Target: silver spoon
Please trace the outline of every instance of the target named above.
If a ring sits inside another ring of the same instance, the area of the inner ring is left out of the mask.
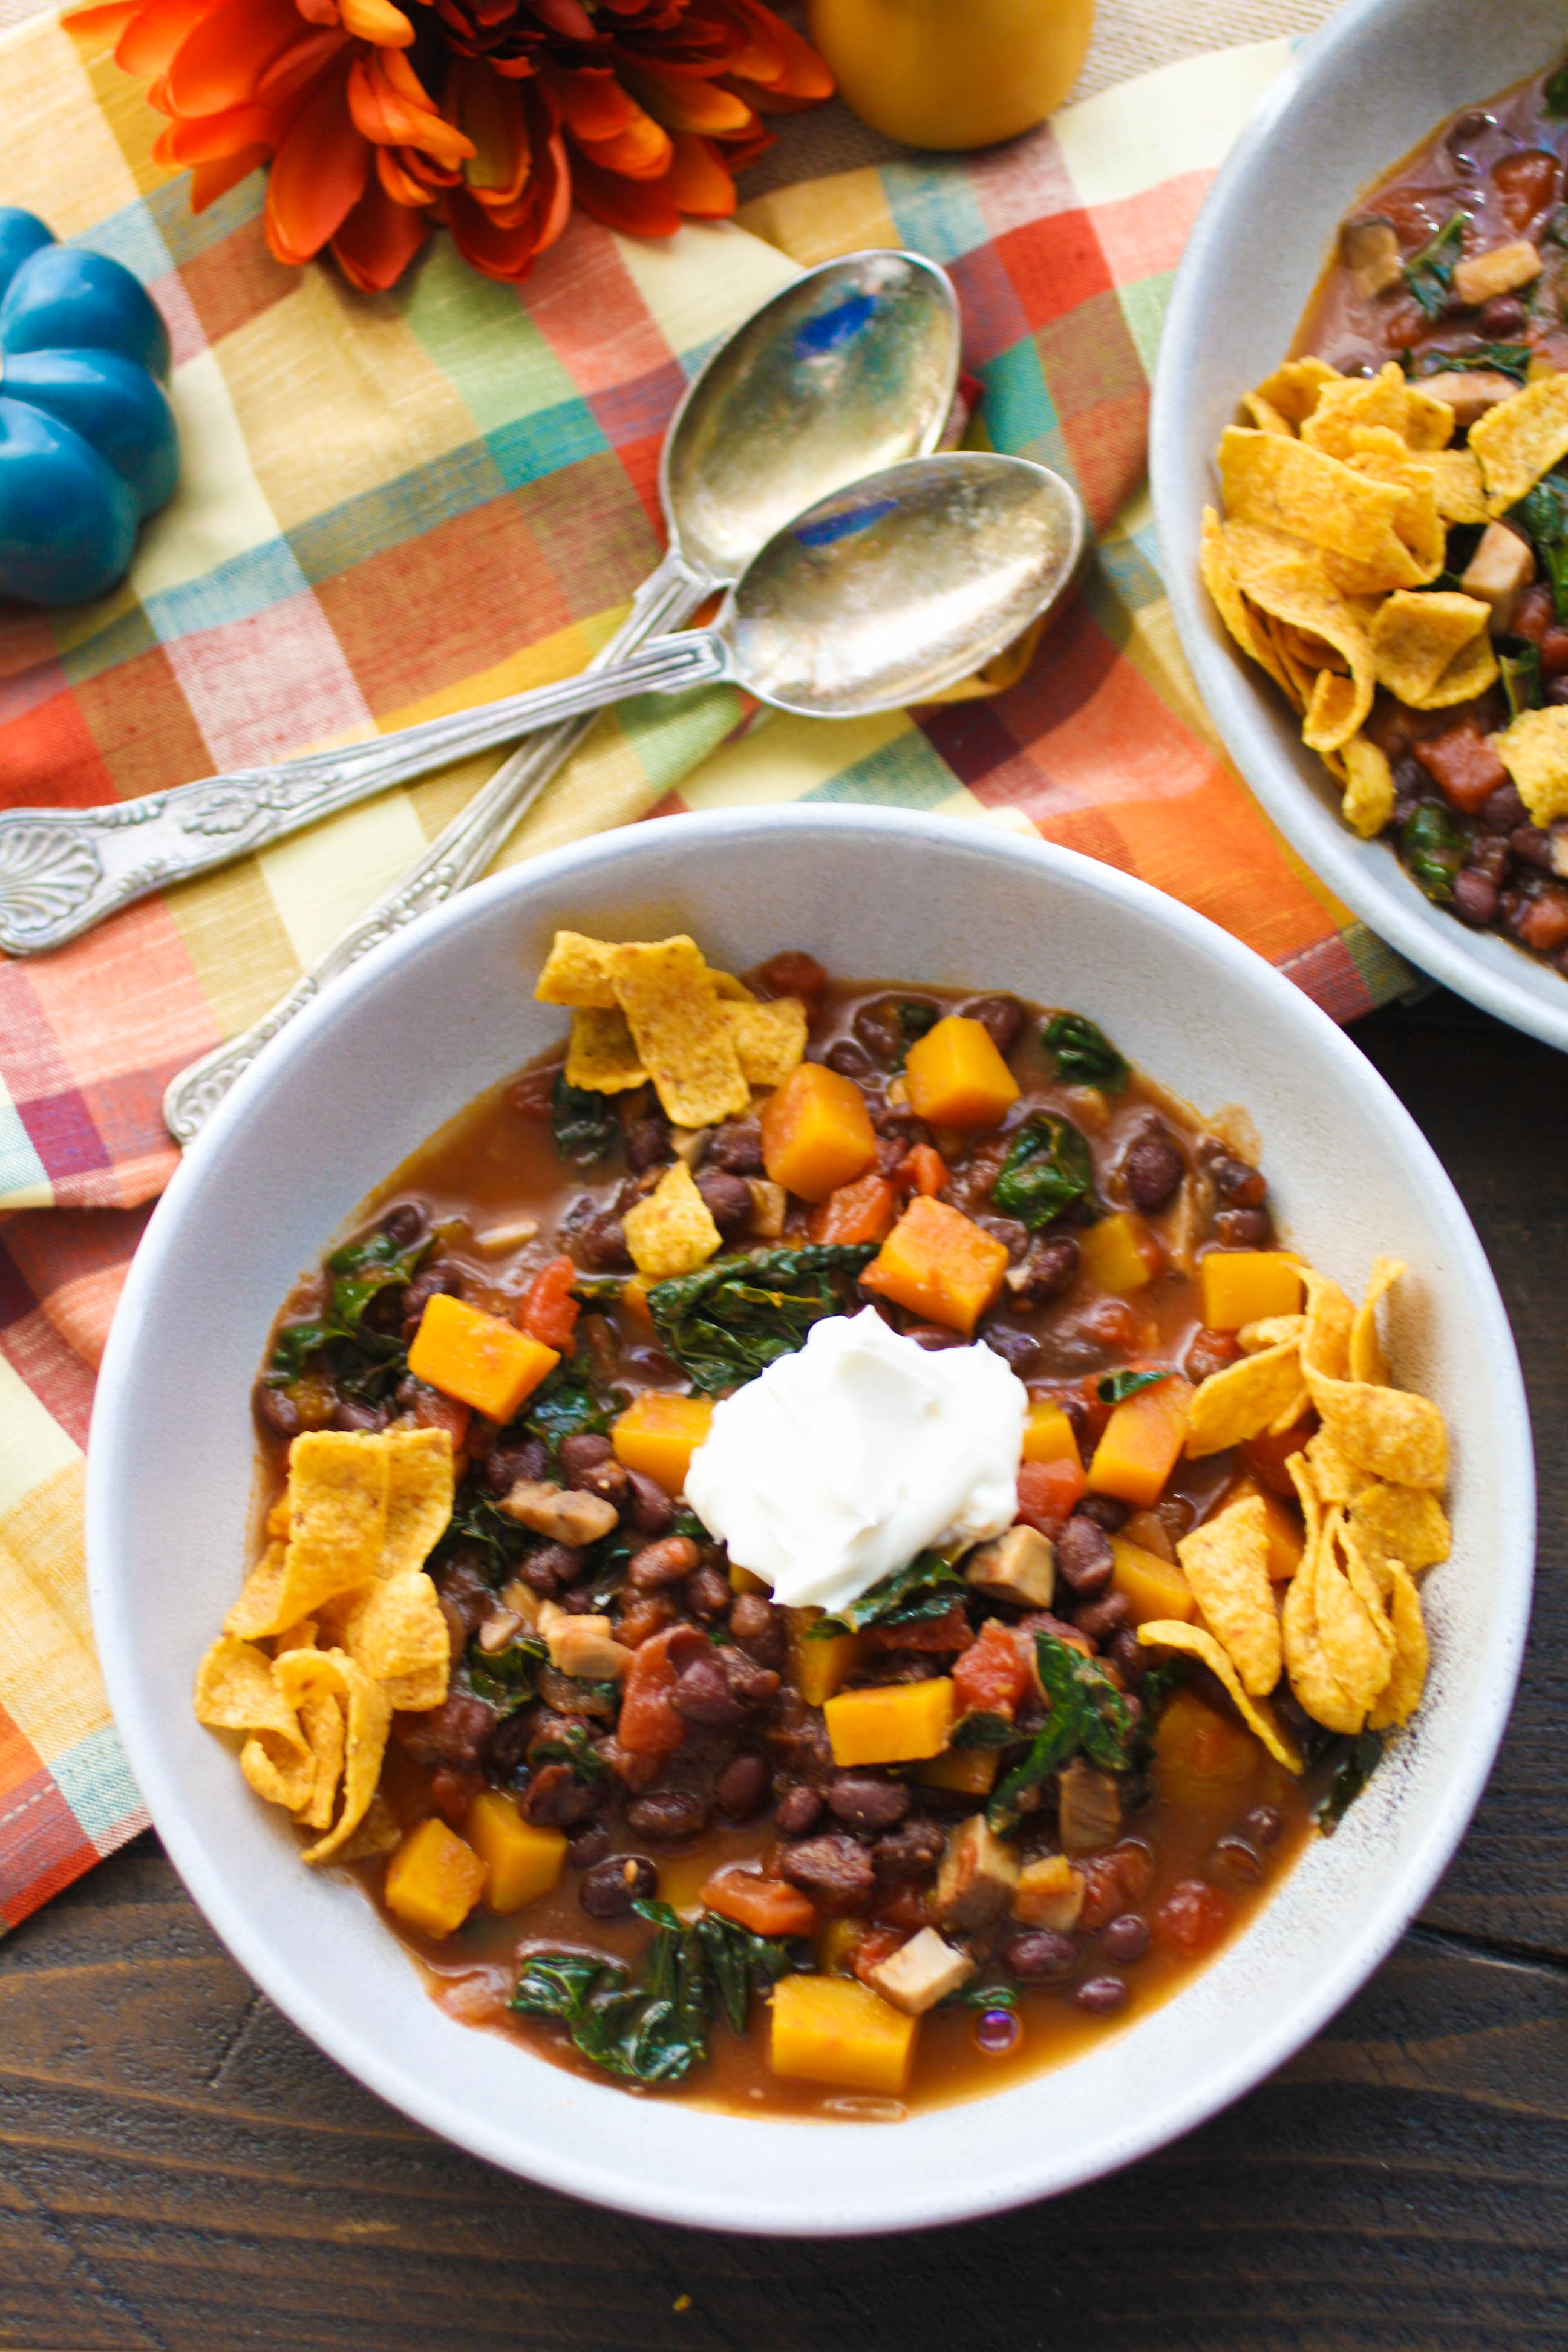
[[[1080,560],[1087,529],[1079,496],[1060,477],[1021,458],[957,454],[904,462],[823,499],[770,540],[729,593],[712,628],[659,639],[616,665],[520,698],[522,723],[556,721],[650,690],[671,692],[725,677],[776,708],[805,715],[843,718],[894,709],[940,693],[996,656],[1064,593]],[[190,1141],[229,1086],[283,1024],[342,969],[426,909],[416,901],[400,916],[395,897],[349,934],[254,1031],[205,1056],[174,1080],[163,1099],[164,1120],[178,1140]]]
[[[629,616],[590,667],[606,666],[659,630],[675,629],[795,512],[866,472],[934,448],[951,409],[960,360],[956,297],[943,270],[921,257],[875,249],[821,265],[776,293],[716,350],[689,388],[667,434],[659,485],[671,542],[667,556],[637,593]],[[222,865],[378,792],[516,737],[529,726],[512,696],[349,747],[195,782],[141,799],[87,810],[18,809],[0,815],[0,949],[20,957],[57,947],[152,891]],[[584,726],[529,746],[526,769],[508,766],[462,814],[487,839],[499,808],[510,812],[475,872],[581,740]],[[441,865],[462,850],[449,827],[437,845]]]

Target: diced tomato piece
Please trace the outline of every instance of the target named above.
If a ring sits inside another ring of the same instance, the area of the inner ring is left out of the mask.
[[[1492,792],[1510,782],[1508,772],[1496,752],[1473,724],[1462,724],[1414,745],[1415,756],[1427,770],[1451,803],[1466,813],[1476,813]]]
[[[1030,1683],[1029,1666],[1016,1629],[993,1619],[985,1621],[978,1638],[956,1663],[952,1672],[955,1706],[960,1716],[973,1712],[998,1713],[1010,1717]]]
[[[1293,1500],[1297,1493],[1286,1465],[1289,1455],[1301,1451],[1317,1425],[1316,1415],[1310,1415],[1279,1435],[1265,1434],[1245,1442],[1241,1449],[1247,1466],[1261,1485],[1271,1492]]]
[[[810,1011],[810,1001],[819,995],[826,983],[826,974],[822,965],[815,959],[801,951],[785,950],[770,959],[755,976],[758,994],[772,998],[793,995],[806,1000]]]
[[[810,1898],[785,1882],[737,1865],[729,1865],[711,1875],[701,1889],[701,1900],[708,1908],[761,1936],[773,1937],[812,1935],[818,1918]]]
[[[1230,1906],[1224,1894],[1201,1878],[1188,1878],[1178,1881],[1160,1903],[1154,1916],[1155,1930],[1167,1944],[1190,1958],[1212,1949],[1229,1926]]]
[[[872,1981],[871,1971],[899,1950],[909,1939],[907,1933],[900,1928],[874,1927],[867,1929],[858,1937],[849,1954],[849,1966],[853,1975],[874,1990],[879,1990]]]
[[[948,1182],[949,1172],[945,1162],[933,1146],[922,1143],[914,1146],[895,1171],[895,1182],[908,1189],[932,1198],[940,1193]]]
[[[1537,951],[1551,952],[1568,940],[1568,892],[1549,888],[1542,891],[1528,903],[1518,918],[1516,928],[1519,939]]]
[[[1522,636],[1540,646],[1548,633],[1556,625],[1556,611],[1554,596],[1550,584],[1537,582],[1524,590],[1514,611],[1510,633]]]
[[[572,1258],[563,1255],[550,1260],[535,1277],[519,1305],[516,1319],[520,1328],[544,1345],[563,1354],[572,1351],[575,1326],[581,1310],[579,1303],[569,1295],[577,1272]]]
[[[668,1654],[672,1640],[689,1636],[689,1628],[678,1624],[647,1640],[633,1652],[625,1684],[616,1735],[622,1747],[631,1754],[663,1755],[681,1746],[685,1723],[671,1703],[678,1674]]]
[[[1526,236],[1537,216],[1553,202],[1557,192],[1560,167],[1555,157],[1541,150],[1527,150],[1506,155],[1492,166],[1490,175],[1499,191],[1503,215],[1518,238]]]
[[[1017,1476],[1017,1518],[1054,1540],[1088,1488],[1088,1478],[1079,1463],[1064,1460],[1044,1463],[1022,1463]]]
[[[892,1186],[874,1172],[837,1189],[812,1213],[807,1227],[811,1242],[847,1244],[862,1244],[881,1242],[891,1228],[896,1210]]]
[[[955,1601],[942,1617],[906,1623],[868,1628],[860,1638],[868,1651],[894,1649],[932,1653],[967,1650],[974,1638],[962,1601]]]
[[[887,1900],[878,1904],[877,1917],[879,1923],[913,1932],[933,1922],[933,1912],[927,1897],[916,1887],[907,1886]]]
[[[465,1444],[472,1417],[472,1410],[469,1406],[446,1395],[423,1381],[414,1381],[412,1404],[408,1407],[418,1427],[446,1429],[451,1436],[454,1451],[460,1451]]]

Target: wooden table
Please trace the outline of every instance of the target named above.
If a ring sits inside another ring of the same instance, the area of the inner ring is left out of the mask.
[[[101,1867],[0,1945],[0,2340],[6,2352],[289,2352],[298,2346],[347,2352],[1219,2352],[1530,2348],[1568,2344],[1568,1612],[1561,1580],[1568,1497],[1568,1162],[1562,1058],[1442,995],[1366,1020],[1353,1034],[1429,1136],[1468,1203],[1502,1286],[1530,1384],[1541,1467],[1541,1586],[1525,1673],[1507,1741],[1468,1840],[1422,1917],[1361,1997],[1289,2066],[1226,2114],[1129,2172],[1023,2213],[913,2238],[787,2244],[680,2231],[600,2212],[487,2168],[388,2111],[307,2044],[226,1960],[149,1835]]]

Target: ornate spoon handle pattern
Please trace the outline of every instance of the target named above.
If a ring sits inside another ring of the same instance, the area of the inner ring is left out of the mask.
[[[164,1121],[177,1142],[189,1145],[226,1092],[273,1037],[334,978],[480,876],[542,790],[584,739],[596,713],[591,709],[527,740],[387,893],[373,905],[256,1024],[194,1062],[173,1080],[163,1099]],[[712,583],[670,555],[639,591],[626,621],[589,666],[594,672],[622,666],[648,637],[680,627],[710,592]],[[702,676],[714,676],[712,666],[698,663]]]
[[[513,696],[445,716],[366,742],[195,782],[125,803],[79,810],[24,808],[0,814],[0,949],[14,956],[32,956],[64,944],[152,891],[221,866],[374,794],[479,751],[493,748],[540,724],[530,696]],[[622,633],[612,643],[627,650],[652,633],[641,617],[650,612],[662,614],[656,626],[670,625],[663,601],[670,579],[692,577],[677,557],[667,557],[634,599],[635,638]],[[604,667],[607,646],[589,667]]]

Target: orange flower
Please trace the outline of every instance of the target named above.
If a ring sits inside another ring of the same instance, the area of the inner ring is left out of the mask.
[[[392,286],[439,220],[472,267],[498,279],[520,279],[564,227],[574,196],[600,221],[637,235],[671,235],[683,216],[722,217],[735,209],[734,173],[770,143],[762,117],[814,104],[831,94],[832,78],[814,49],[760,0],[415,0],[413,16],[392,0],[112,0],[74,11],[65,21],[77,31],[116,34],[116,62],[149,82],[148,101],[169,120],[153,152],[160,163],[190,167],[192,208],[199,212],[262,162],[271,160],[264,232],[277,259],[299,265],[329,247],[351,282],[366,291]]]

